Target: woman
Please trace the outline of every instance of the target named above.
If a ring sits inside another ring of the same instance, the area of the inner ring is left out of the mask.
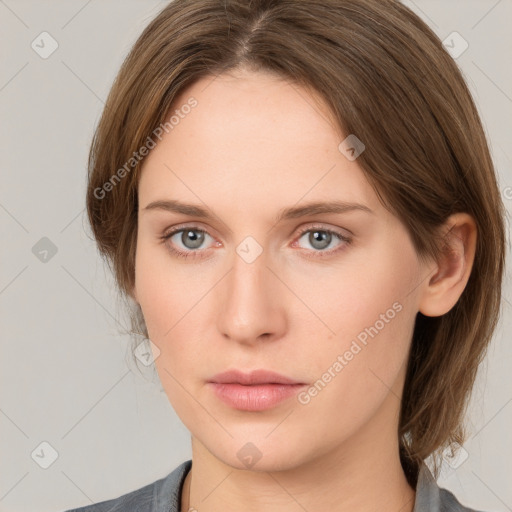
[[[87,206],[93,234],[133,312],[134,329],[150,340],[156,368],[171,405],[191,433],[192,458],[160,480],[122,496],[78,511],[216,511],[375,510],[385,511],[472,510],[436,484],[442,452],[465,442],[464,414],[477,371],[498,319],[504,258],[503,208],[489,151],[475,105],[457,67],[435,34],[412,12],[395,0],[174,0],[148,25],[127,57],[112,88],[91,147]],[[424,463],[431,456],[434,473]]]

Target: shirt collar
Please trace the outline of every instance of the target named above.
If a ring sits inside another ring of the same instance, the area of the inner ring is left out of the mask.
[[[427,465],[423,461],[420,466],[417,480],[415,504],[412,512],[441,511],[440,503],[439,488],[436,481]]]
[[[446,510],[445,506],[449,505],[448,510],[455,510],[463,512],[472,512],[472,510],[461,505],[450,491],[439,487],[430,470],[423,461],[419,468],[416,490],[415,502],[413,512],[440,512]],[[182,491],[185,478],[192,466],[192,460],[187,460],[181,464],[163,480],[159,495],[161,499],[158,499],[155,507],[151,512],[180,512]]]

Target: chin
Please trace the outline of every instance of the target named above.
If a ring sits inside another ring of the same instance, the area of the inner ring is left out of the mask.
[[[233,439],[221,445],[216,444],[215,450],[209,450],[214,456],[225,464],[237,470],[246,470],[256,472],[273,472],[290,470],[305,463],[309,460],[307,453],[298,451],[296,446],[305,446],[289,439],[290,443],[286,445],[276,438],[273,442],[269,439],[264,439],[268,432],[259,437],[255,436],[252,437],[253,441],[248,440],[240,441]],[[311,459],[316,456],[311,452]],[[313,450],[313,445],[309,447]]]

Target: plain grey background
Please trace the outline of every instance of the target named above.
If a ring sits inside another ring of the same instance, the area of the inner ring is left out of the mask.
[[[0,76],[1,159],[0,220],[2,231],[2,253],[0,269],[0,300],[2,345],[0,395],[1,460],[0,487],[0,512],[55,512],[119,496],[162,477],[191,456],[189,433],[177,417],[148,366],[145,378],[127,364],[129,337],[117,334],[118,324],[127,325],[116,299],[113,280],[97,253],[85,216],[86,161],[91,138],[113,80],[128,50],[146,25],[167,2],[152,0],[68,0],[54,1],[0,0],[1,67]],[[512,0],[405,0],[451,48],[474,96],[488,134],[507,211],[512,211],[512,34]],[[446,462],[438,484],[453,491],[462,503],[486,511],[512,511],[512,379],[510,371],[512,363],[512,296],[508,263],[501,320],[476,384],[468,416],[471,434],[460,459]]]

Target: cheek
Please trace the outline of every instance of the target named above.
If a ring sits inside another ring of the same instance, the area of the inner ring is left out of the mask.
[[[382,244],[364,252],[358,252],[357,259],[336,268],[318,270],[313,276],[310,271],[298,285],[298,289],[308,290],[307,296],[308,304],[317,315],[335,334],[331,333],[317,321],[308,322],[310,331],[308,336],[302,335],[301,339],[310,338],[319,332],[324,332],[322,350],[304,344],[305,354],[310,366],[315,368],[315,379],[319,379],[317,389],[322,390],[312,400],[320,407],[335,403],[340,408],[333,412],[341,423],[349,420],[343,415],[348,410],[362,419],[371,415],[394,386],[393,393],[399,395],[401,388],[396,381],[405,369],[417,308],[417,299],[413,291],[420,278],[416,252],[405,237],[392,244]]]
[[[137,292],[137,297],[144,315],[150,338],[165,344],[166,339],[172,337],[175,330],[181,328],[186,316],[207,292],[209,288],[203,272],[190,272],[190,266],[177,264],[167,252],[165,246],[145,240],[143,236],[138,243],[135,263],[136,269],[136,275],[135,284]]]
[[[202,365],[197,363],[204,358],[205,345],[203,341],[212,335],[203,330],[206,315],[205,308],[211,299],[208,295],[217,280],[214,276],[204,272],[192,271],[193,266],[176,264],[166,252],[164,248],[142,242],[137,246],[136,263],[136,281],[137,297],[145,320],[150,340],[159,348],[159,354],[155,361],[155,365],[166,393],[177,411],[190,406],[188,395],[183,393],[182,385],[189,389],[187,383],[201,375]]]
[[[197,367],[197,347],[194,341],[198,338],[193,333],[195,322],[191,323],[198,308],[201,292],[190,280],[169,266],[169,259],[164,263],[157,251],[141,247],[136,259],[136,285],[138,301],[141,307],[150,340],[158,347],[159,352],[155,360],[155,366],[162,386],[171,404],[180,417],[185,418],[192,413],[190,397],[183,388],[188,389],[187,381],[193,373],[194,363]]]
[[[415,316],[414,310],[416,298],[413,292],[419,281],[419,267],[416,252],[408,239],[401,231],[393,238],[384,236],[365,247],[354,248],[331,265],[305,265],[287,272],[283,280],[293,284],[293,290],[299,290],[297,295],[309,308],[308,312],[298,301],[294,309],[306,318],[312,335],[329,340],[342,346],[362,333],[360,337],[364,340],[366,329],[376,325],[378,331],[396,335],[411,323],[411,317]],[[297,316],[296,322],[301,322]]]

